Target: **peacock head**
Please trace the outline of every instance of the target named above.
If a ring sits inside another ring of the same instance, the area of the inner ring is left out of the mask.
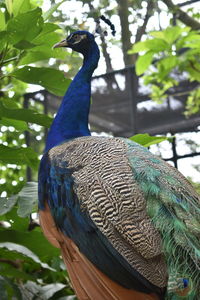
[[[83,54],[83,55],[87,54],[92,44],[94,44],[94,35],[90,33],[87,31],[79,31],[81,30],[74,32],[71,34],[65,39],[58,43],[53,46],[53,48],[63,47],[67,47],[70,48],[75,51]],[[107,35],[107,31],[103,31],[100,25],[100,20],[104,21],[109,26],[112,31],[112,35],[114,36],[116,32],[115,30],[115,26],[111,23],[109,19],[108,19],[103,15],[96,19],[96,28],[95,32],[100,35]]]
[[[94,35],[86,31],[77,31],[72,33],[67,37],[67,38],[58,43],[53,46],[53,48],[63,47],[67,47],[77,52],[84,54],[87,52],[90,47],[91,43],[95,42],[94,41]]]

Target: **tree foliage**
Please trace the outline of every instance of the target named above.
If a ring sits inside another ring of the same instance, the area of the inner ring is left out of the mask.
[[[178,85],[181,79],[188,80],[188,82],[196,82],[195,88],[190,91],[187,91],[188,96],[185,114],[188,116],[192,114],[199,113],[200,109],[200,90],[199,86],[200,78],[200,36],[199,31],[195,30],[190,27],[181,24],[176,26],[170,26],[163,30],[150,32],[146,40],[135,43],[129,53],[138,53],[140,54],[136,62],[136,72],[138,76],[143,75],[144,84],[149,85],[151,89],[151,98],[160,103],[164,101],[168,96],[168,91],[173,87]]]
[[[62,49],[52,50],[52,45],[60,39],[60,27],[47,21],[58,5],[45,13],[36,5],[36,1],[22,0],[0,1],[0,75],[1,79],[0,88],[0,116],[1,134],[0,157],[1,188],[0,209],[0,281],[1,299],[45,299],[58,299],[63,296],[73,294],[66,280],[66,272],[59,255],[59,251],[48,243],[37,224],[30,216],[33,212],[37,212],[37,184],[33,182],[25,185],[26,177],[26,167],[30,166],[36,174],[39,161],[37,152],[31,147],[26,147],[24,131],[28,131],[37,137],[38,131],[33,129],[43,126],[49,128],[52,118],[42,113],[42,108],[35,105],[29,108],[24,108],[24,102],[23,95],[27,88],[27,83],[39,85],[57,95],[63,95],[70,81],[64,77],[63,72],[51,68],[39,67],[38,62],[53,58],[64,59],[67,55]],[[31,63],[36,65],[26,65]]]

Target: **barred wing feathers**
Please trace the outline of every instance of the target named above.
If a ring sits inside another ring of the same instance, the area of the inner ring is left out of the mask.
[[[177,171],[142,147],[126,139],[115,138],[81,137],[51,149],[45,159],[47,177],[41,174],[42,188],[40,192],[40,201],[41,209],[44,205],[44,199],[47,199],[56,224],[65,235],[74,241],[80,250],[97,268],[105,273],[113,280],[129,288],[134,288],[140,291],[149,292],[156,292],[161,295],[167,283],[168,268],[169,274],[169,296],[177,287],[177,281],[181,278],[187,278],[193,281],[193,287],[198,286],[199,267],[199,220],[197,215],[199,208],[199,198],[190,185]],[[110,269],[110,263],[113,267],[112,273]],[[165,260],[167,256],[167,267]]]

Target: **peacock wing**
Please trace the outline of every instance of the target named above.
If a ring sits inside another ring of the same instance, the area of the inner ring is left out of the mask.
[[[146,201],[136,180],[134,180],[133,173],[126,155],[127,145],[122,139],[87,137],[82,137],[63,144],[50,150],[48,155],[44,158],[43,165],[49,166],[47,171],[42,167],[41,183],[47,173],[47,179],[39,185],[45,187],[40,192],[42,200],[46,197],[56,224],[64,234],[73,240],[83,254],[101,271],[115,281],[126,287],[146,292],[156,292],[161,293],[167,282],[167,274],[165,262],[162,252],[160,235],[153,225],[146,212]],[[40,201],[41,208],[44,203]]]
[[[116,250],[127,260],[130,265],[151,282],[156,285],[162,287],[166,285],[166,269],[162,253],[160,234],[155,228],[146,212],[146,201],[137,182],[134,178],[126,153],[126,144],[120,139],[95,138],[91,139],[84,139],[84,143],[79,146],[80,153],[73,153],[85,162],[84,166],[76,172],[74,174],[76,184],[75,191],[81,201],[81,209],[88,211],[93,222],[108,239]],[[76,160],[77,164],[82,163]]]

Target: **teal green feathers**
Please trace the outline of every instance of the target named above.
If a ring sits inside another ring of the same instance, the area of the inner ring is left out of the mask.
[[[175,292],[181,285],[180,280],[185,278],[187,279],[191,290],[187,296],[187,299],[198,299],[196,295],[200,295],[200,196],[194,190],[190,183],[174,168],[160,159],[151,154],[148,150],[132,142],[126,141],[128,148],[128,156],[133,172],[133,178],[137,181],[146,200],[147,206],[147,212],[151,219],[154,225],[159,231],[162,237],[163,251],[166,257],[169,276],[168,285],[168,294],[165,299],[183,299],[177,295],[173,296]],[[182,280],[182,287],[184,291],[184,285]]]

